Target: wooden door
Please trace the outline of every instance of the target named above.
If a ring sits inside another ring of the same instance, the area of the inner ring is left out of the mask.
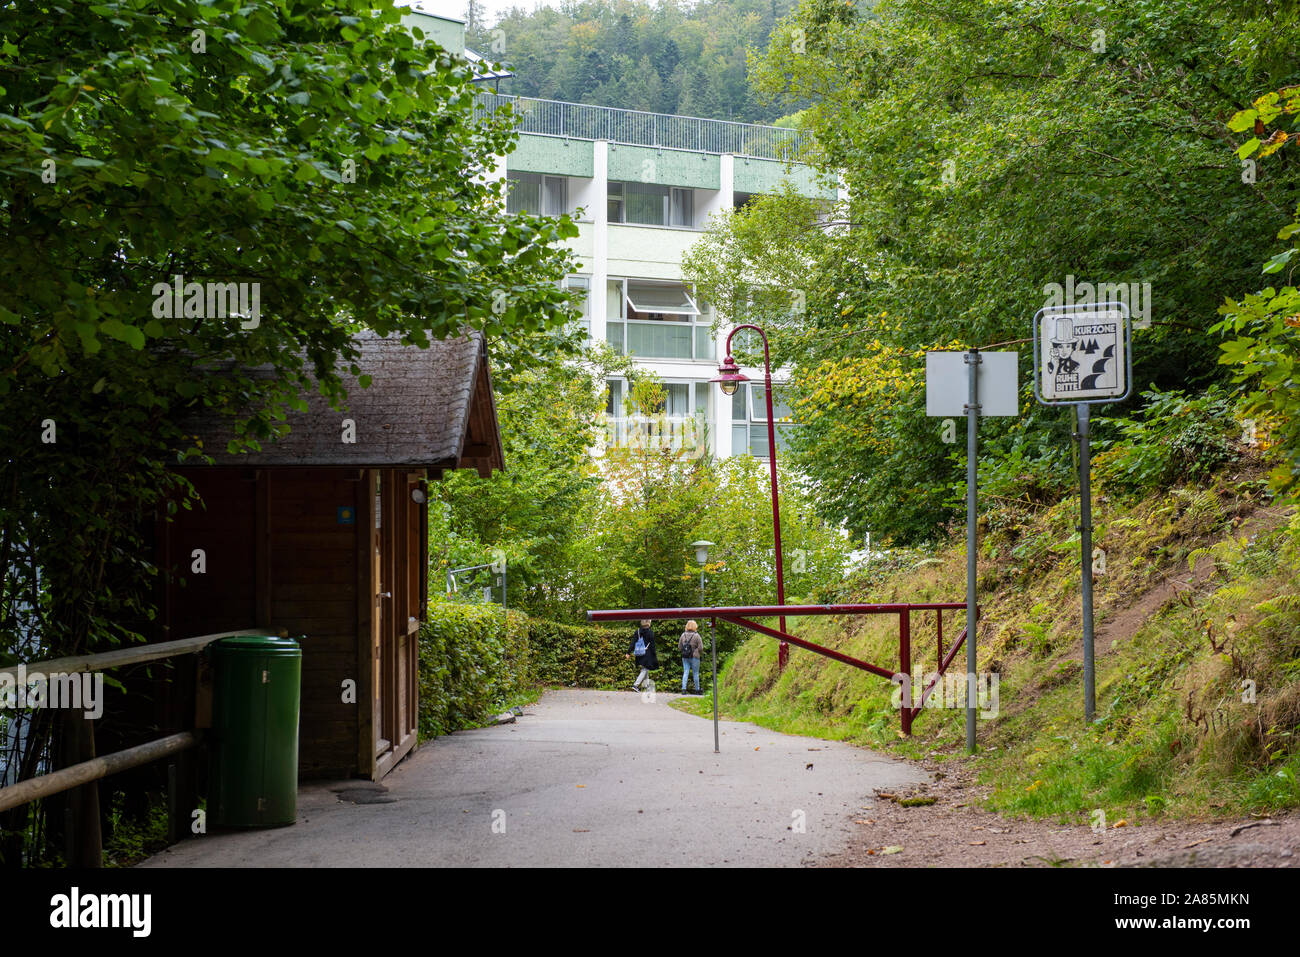
[[[376,628],[375,663],[376,688],[374,720],[375,734],[375,778],[381,777],[415,745],[417,737],[418,632],[423,576],[419,564],[425,556],[421,542],[423,507],[411,499],[420,477],[392,469],[379,472],[375,509],[377,529],[375,553]]]
[[[392,739],[386,712],[389,660],[389,642],[385,639],[391,630],[391,577],[386,559],[391,550],[387,544],[390,535],[389,522],[391,507],[385,498],[388,492],[385,471],[376,469],[372,512],[374,531],[371,550],[373,602],[371,621],[372,639],[371,645],[373,682],[372,695],[372,725],[374,737],[374,758],[377,763],[390,755]]]

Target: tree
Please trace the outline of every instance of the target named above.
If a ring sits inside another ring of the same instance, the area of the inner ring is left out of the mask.
[[[606,349],[578,361],[554,362],[499,378],[497,402],[507,469],[486,479],[464,473],[451,473],[437,487],[430,520],[431,581],[438,582],[447,568],[506,561],[509,604],[542,618],[580,619],[590,585],[579,573],[584,514],[601,480],[590,450],[598,444],[604,400],[601,390],[613,357]]]
[[[678,607],[691,601],[690,576],[684,572],[688,558],[686,549],[704,512],[715,498],[716,480],[708,457],[697,444],[666,440],[663,429],[653,432],[647,425],[630,427],[630,442],[606,447],[601,464],[603,479],[588,513],[584,572],[597,586],[591,598],[601,607]],[[625,415],[654,416],[665,404],[665,390],[653,375],[645,373],[631,377]]]
[[[639,0],[581,0],[554,8],[540,7],[530,12],[515,7],[496,24],[503,34],[506,60],[516,75],[507,85],[513,94],[622,108],[760,122],[768,122],[776,116],[750,96],[746,88],[747,52],[763,48],[777,17],[790,10],[790,0],[708,0],[690,6],[670,0],[650,3]]]
[[[830,515],[879,540],[932,540],[955,513],[950,486],[960,471],[937,464],[951,452],[941,441],[941,423],[919,417],[919,354],[930,348],[1017,347],[1027,368],[1030,318],[1050,297],[1050,284],[1148,284],[1156,302],[1135,344],[1135,391],[1203,386],[1222,378],[1209,328],[1224,289],[1247,288],[1271,238],[1300,198],[1300,178],[1288,164],[1253,179],[1225,151],[1224,119],[1250,99],[1260,71],[1282,79],[1291,69],[1281,54],[1297,39],[1298,18],[1264,3],[1229,8],[1203,0],[1129,0],[1095,9],[1064,0],[1029,5],[965,0],[939,5],[919,0],[879,0],[869,8],[833,0],[809,0],[778,25],[750,73],[757,91],[798,114],[809,143],[803,158],[830,176],[843,176],[849,199],[820,215],[797,197],[776,197],[732,216],[691,259],[690,270],[706,298],[726,304],[728,286],[769,283],[790,293],[789,275],[799,275],[807,308],[781,321],[773,340],[777,361],[795,366],[798,393],[830,402],[796,410],[819,420],[801,434],[797,462],[813,476]],[[1023,422],[989,422],[981,434],[989,456],[1043,463],[1058,495],[1069,486],[1068,459],[1040,455],[1035,433],[1069,439],[1058,413],[1034,405],[1024,376]],[[1027,481],[1041,489],[1045,472],[1030,467]],[[819,381],[840,381],[840,392],[816,391]],[[882,377],[851,389],[853,378],[869,373]],[[1255,220],[1273,225],[1263,230],[1242,229]]]
[[[6,261],[0,285],[0,562],[4,574],[0,652],[8,660],[94,652],[139,637],[153,614],[148,596],[156,575],[140,530],[186,497],[170,466],[206,456],[179,424],[197,407],[242,413],[238,449],[283,432],[284,405],[299,405],[310,377],[331,400],[343,398],[335,368],[355,361],[352,335],[362,328],[400,336],[414,346],[471,329],[483,329],[504,361],[522,368],[536,347],[552,348],[569,312],[558,282],[569,266],[560,241],[577,233],[569,221],[505,215],[498,185],[485,175],[488,158],[508,151],[513,135],[506,120],[473,117],[473,68],[459,56],[406,31],[391,0],[108,0],[76,10],[41,1],[0,8],[0,217]],[[29,775],[48,738],[48,725],[36,725],[20,764]],[[209,283],[249,294],[214,311]],[[179,310],[169,289],[175,282],[185,295]]]
[[[1290,241],[1288,247],[1270,258],[1263,267],[1263,274],[1280,275],[1285,269],[1286,283],[1280,288],[1271,285],[1236,300],[1229,297],[1219,311],[1225,318],[1211,330],[1225,334],[1220,362],[1234,369],[1234,381],[1245,384],[1244,413],[1249,416],[1244,433],[1249,444],[1275,444],[1280,460],[1270,476],[1273,489],[1293,500],[1300,498],[1300,393],[1295,384],[1300,362],[1300,293],[1291,280],[1299,260],[1300,206],[1290,221],[1279,230],[1276,239]],[[1247,137],[1235,154],[1244,161],[1264,160],[1294,141],[1294,132],[1279,128],[1268,134],[1268,127],[1300,110],[1300,87],[1292,86],[1257,97],[1250,108],[1237,112],[1228,123],[1228,129]]]

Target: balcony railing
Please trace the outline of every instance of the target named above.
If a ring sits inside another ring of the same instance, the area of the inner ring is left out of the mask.
[[[519,132],[593,140],[602,139],[613,143],[793,161],[800,155],[803,139],[799,133],[790,129],[729,121],[654,113],[483,92],[476,95],[476,114],[483,115],[494,112],[507,105],[516,110]]]
[[[715,356],[711,327],[705,323],[672,322],[661,320],[612,320],[607,321],[606,340],[615,351],[621,354],[630,354],[642,359],[681,359],[712,360]]]

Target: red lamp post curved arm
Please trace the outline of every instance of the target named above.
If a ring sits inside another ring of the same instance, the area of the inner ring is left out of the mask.
[[[776,450],[769,349],[767,336],[762,328],[751,324],[741,324],[732,329],[726,340],[725,351],[730,357],[732,340],[736,333],[744,329],[755,330],[762,338],[764,349],[764,382],[768,431],[769,461],[773,520],[777,605],[784,605],[783,560],[779,506]],[[789,654],[789,644],[782,640],[779,649],[779,666],[783,668]],[[780,631],[786,632],[785,616],[780,616]]]

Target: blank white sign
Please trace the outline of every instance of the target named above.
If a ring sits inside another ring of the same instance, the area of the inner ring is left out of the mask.
[[[965,359],[967,352],[927,352],[926,357],[926,415],[931,416],[965,416],[969,395],[968,365]],[[1018,352],[980,352],[978,395],[981,416],[1018,416]]]

